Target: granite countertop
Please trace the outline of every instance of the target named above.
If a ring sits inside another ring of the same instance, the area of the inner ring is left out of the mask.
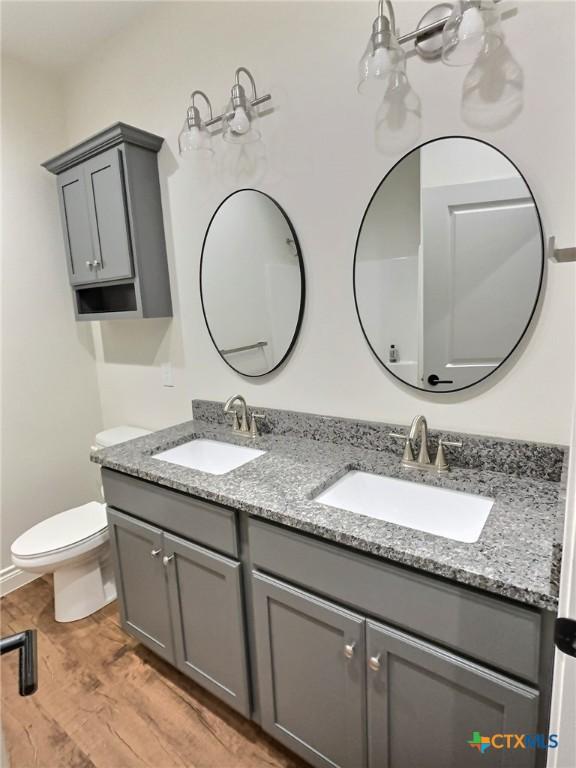
[[[458,468],[445,475],[403,469],[394,453],[284,435],[267,434],[251,440],[235,435],[230,428],[207,421],[194,420],[109,448],[92,452],[92,460],[104,467],[239,510],[374,555],[541,608],[555,610],[557,606],[564,516],[564,483],[556,480],[522,477],[481,468]],[[471,545],[320,504],[310,500],[351,468],[441,487],[492,497],[495,501],[479,540]],[[215,439],[261,449],[265,454],[223,475],[212,475],[152,458],[152,454],[200,437]]]

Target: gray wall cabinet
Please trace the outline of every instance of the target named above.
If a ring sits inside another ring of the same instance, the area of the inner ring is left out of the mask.
[[[491,749],[482,756],[468,745],[473,733],[546,733],[548,729],[554,615],[401,567],[161,486],[105,469],[102,475],[108,510],[122,621],[126,630],[228,704],[259,723],[271,735],[318,768],[472,768],[479,764],[504,768],[544,768],[546,751]]]
[[[112,126],[42,165],[57,176],[61,217],[70,283],[73,289],[76,317],[87,320],[135,317],[164,317],[172,314],[157,160],[157,154],[163,142],[162,138],[121,123]]]

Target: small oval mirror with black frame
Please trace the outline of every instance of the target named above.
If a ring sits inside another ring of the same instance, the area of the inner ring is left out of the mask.
[[[239,374],[253,377],[262,376],[276,369],[288,356],[296,340],[302,319],[305,294],[304,266],[297,236],[287,215],[274,199],[262,192],[251,189],[241,189],[228,196],[215,211],[205,234],[200,265],[200,285],[203,313],[211,339],[224,361]]]
[[[365,212],[357,238],[354,265],[354,295],[360,324],[373,353],[391,374],[412,387],[431,392],[451,392],[468,388],[495,372],[517,347],[533,317],[541,289],[544,265],[543,235],[540,217],[531,191],[519,170],[503,153],[482,140],[462,137],[443,137],[423,144],[404,156],[380,183]]]

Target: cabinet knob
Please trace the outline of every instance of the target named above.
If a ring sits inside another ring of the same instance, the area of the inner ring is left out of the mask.
[[[101,262],[98,260],[94,260],[93,263],[93,267],[96,271],[97,270],[100,268],[101,268]]]
[[[356,646],[356,642],[352,642],[345,645],[344,650],[344,654],[347,659],[352,659],[354,655]]]
[[[86,261],[85,263],[87,268],[91,271],[93,270],[94,266],[93,262],[89,261]]]
[[[162,552],[161,548],[157,548],[159,549],[152,549],[150,554],[151,554],[152,557],[156,557]]]
[[[174,556],[174,554],[169,554],[171,555],[165,555],[162,560],[163,564],[165,567],[169,565],[169,563],[173,560]]]
[[[369,658],[368,665],[371,670],[375,672],[379,671],[381,667],[381,654],[379,654]]]

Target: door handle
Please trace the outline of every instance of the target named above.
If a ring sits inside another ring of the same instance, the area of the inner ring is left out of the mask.
[[[0,639],[0,655],[17,649],[19,653],[19,692],[21,696],[27,696],[33,694],[37,690],[38,684],[37,636],[37,630],[25,630],[25,631],[6,637]]]
[[[439,384],[445,384],[454,383],[453,380],[441,380],[438,375],[434,374],[432,374],[428,376],[427,381],[429,385],[435,386]]]
[[[554,640],[558,649],[564,653],[571,656],[576,657],[576,620],[565,618],[557,618],[555,624]]]
[[[169,564],[174,558],[174,554],[169,554],[171,555],[165,555],[162,560],[164,566],[167,567]]]

